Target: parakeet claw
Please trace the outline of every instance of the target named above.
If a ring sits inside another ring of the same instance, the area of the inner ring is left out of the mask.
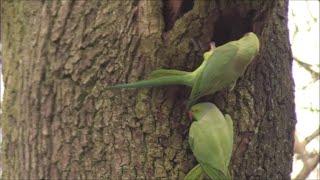
[[[216,47],[215,42],[213,41],[211,42],[210,43],[210,50],[214,50]]]

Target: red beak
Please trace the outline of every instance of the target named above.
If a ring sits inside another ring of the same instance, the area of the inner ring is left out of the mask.
[[[188,116],[191,121],[193,119],[193,115],[191,111],[188,111]]]

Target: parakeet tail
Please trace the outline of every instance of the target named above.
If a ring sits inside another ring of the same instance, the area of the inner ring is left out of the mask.
[[[192,73],[182,71],[172,70],[157,70],[153,72],[152,72],[150,76],[150,79],[138,81],[138,82],[131,83],[125,84],[121,84],[113,86],[107,87],[107,89],[124,88],[135,88],[152,87],[168,85],[175,85],[175,84],[179,85],[183,85],[192,86],[194,78]]]
[[[165,69],[157,69],[159,70],[152,71],[150,75],[149,76],[150,78],[154,78],[165,77],[176,75],[187,75],[191,73],[189,72],[177,70]]]

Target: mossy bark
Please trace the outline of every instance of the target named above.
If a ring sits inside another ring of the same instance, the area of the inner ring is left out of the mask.
[[[291,67],[292,61],[287,28],[287,1],[282,0],[278,1],[197,1],[181,4],[182,11],[177,11],[168,27],[168,17],[163,18],[168,1],[139,0],[115,1],[82,0],[56,1],[20,1],[4,0],[2,6],[2,31],[5,90],[2,121],[3,135],[2,154],[4,179],[150,179],[158,178],[171,179],[181,179],[196,163],[187,143],[188,128],[191,122],[186,115],[185,103],[190,90],[177,86],[153,89],[123,90],[106,91],[105,86],[123,82],[132,82],[144,78],[153,70],[161,67],[172,68],[191,71],[200,64],[202,53],[208,49],[209,42],[215,40],[218,45],[237,38],[249,31],[257,32],[261,41],[261,49],[260,54],[249,67],[244,77],[240,79],[234,91],[230,93],[225,91],[203,99],[215,102],[222,110],[233,117],[236,131],[235,144],[231,169],[236,179],[289,179],[290,175],[293,151],[293,133],[295,121]]]

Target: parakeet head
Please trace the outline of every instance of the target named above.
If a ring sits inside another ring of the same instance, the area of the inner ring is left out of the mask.
[[[259,51],[259,40],[256,34],[252,32],[248,32],[250,33],[246,33],[240,40],[239,38],[239,42],[241,42],[242,46],[243,46],[252,50],[252,52],[251,52],[254,57]]]
[[[256,56],[258,54],[259,50],[259,40],[255,33],[249,32],[250,33],[246,33],[243,37],[236,41],[234,41],[231,43],[238,47],[236,58],[234,58],[234,67],[237,72],[241,74],[243,74],[248,66]]]
[[[191,110],[189,112],[189,116],[190,116],[197,121],[198,120],[202,119],[208,112],[214,110],[212,109],[217,109],[218,111],[218,109],[215,105],[211,103],[206,102],[204,103],[199,103],[191,107]]]

